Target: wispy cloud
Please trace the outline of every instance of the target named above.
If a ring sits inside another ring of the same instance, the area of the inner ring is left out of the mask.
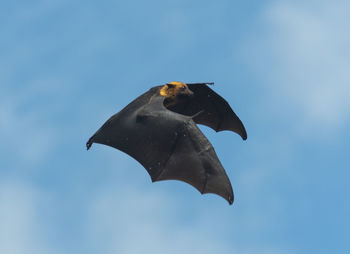
[[[230,230],[222,226],[227,224],[230,217],[229,212],[225,212],[206,207],[205,211],[199,209],[197,215],[188,212],[195,217],[186,220],[183,216],[183,207],[175,200],[170,200],[165,195],[158,192],[148,192],[124,186],[117,191],[112,188],[105,188],[95,195],[88,210],[89,214],[85,223],[87,235],[87,241],[91,244],[90,249],[94,254],[97,250],[107,253],[139,253],[141,249],[146,252],[159,253],[231,253],[235,252],[244,254],[267,253],[291,253],[290,248],[284,249],[277,246],[251,246],[240,243],[235,234],[229,234]],[[239,228],[243,225],[235,225]]]
[[[318,1],[313,3],[300,1],[275,1],[263,11],[259,20],[259,31],[250,38],[245,47],[248,64],[256,71],[264,85],[266,96],[273,100],[275,110],[289,110],[295,112],[291,114],[287,111],[282,112],[288,118],[295,118],[292,124],[300,134],[306,131],[308,135],[314,132],[321,133],[333,133],[350,120],[350,87],[349,83],[350,55],[350,35],[347,31],[350,24],[348,17],[350,6],[349,1]]]
[[[41,222],[39,215],[39,204],[43,201],[43,197],[36,189],[21,182],[21,183],[10,181],[2,182],[1,180],[0,185],[0,253],[23,254],[32,254],[57,253],[49,244],[45,236],[44,226]]]
[[[85,232],[90,232],[89,240],[95,239],[98,244],[95,248],[99,248],[104,245],[103,253],[139,253],[141,249],[146,252],[159,253],[218,253],[229,253],[229,249],[227,244],[218,238],[213,238],[207,235],[209,229],[204,229],[199,220],[193,221],[189,221],[187,225],[178,220],[179,216],[179,211],[174,201],[170,201],[167,197],[160,193],[155,193],[139,192],[132,188],[128,188],[124,186],[124,190],[120,190],[116,193],[111,189],[105,189],[96,195],[89,210],[90,215],[86,224],[88,228]],[[199,213],[198,217],[202,217]]]
[[[44,107],[36,102],[40,100],[44,102],[47,94],[52,92],[51,88],[46,88],[37,84],[33,86],[30,85],[24,89],[14,88],[6,90],[5,88],[0,96],[0,130],[2,134],[2,140],[0,148],[3,157],[11,154],[14,164],[23,163],[37,163],[44,160],[45,156],[49,153],[55,144],[56,139],[56,135],[51,123],[47,120],[50,108],[53,106],[49,104]]]

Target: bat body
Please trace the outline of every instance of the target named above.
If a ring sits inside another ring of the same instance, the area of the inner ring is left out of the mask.
[[[192,185],[202,193],[214,193],[220,195],[232,204],[234,199],[232,187],[227,175],[216,154],[213,147],[197,126],[196,123],[207,125],[217,131],[230,130],[238,133],[243,139],[247,138],[246,132],[242,123],[232,110],[226,101],[218,95],[204,83],[186,85],[181,82],[172,82],[163,86],[156,86],[134,100],[118,113],[112,116],[87,142],[88,150],[94,142],[114,147],[126,153],[141,163],[148,172],[153,182],[163,180],[180,180]]]

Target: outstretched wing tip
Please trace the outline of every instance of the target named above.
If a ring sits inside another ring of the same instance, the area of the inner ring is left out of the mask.
[[[230,205],[232,205],[234,202],[234,197],[233,193],[231,196],[231,194],[227,196],[221,195],[217,193],[211,192],[203,192],[203,193],[201,192],[202,195],[208,194],[212,194],[217,195],[221,197],[226,200],[229,204]]]
[[[230,206],[231,205],[232,205],[234,201],[234,196],[232,195],[233,196],[229,196],[227,200]]]
[[[247,140],[247,133],[245,131],[241,136],[243,140]]]
[[[214,82],[202,82],[200,83],[187,83],[187,85],[214,85]]]
[[[86,146],[86,147],[88,151],[91,147],[93,143],[92,139],[94,138],[92,137],[87,141]]]
[[[243,139],[241,140],[246,140],[247,138],[247,133],[245,128],[242,122],[239,123],[241,123],[239,127],[231,131],[237,132],[236,133]]]

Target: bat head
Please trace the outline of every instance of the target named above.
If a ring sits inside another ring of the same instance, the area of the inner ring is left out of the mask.
[[[188,87],[185,83],[181,82],[170,82],[162,87],[159,94],[165,97],[170,100],[175,100],[179,99],[193,96],[193,93]]]

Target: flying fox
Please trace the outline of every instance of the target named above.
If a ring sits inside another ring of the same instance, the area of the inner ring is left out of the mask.
[[[118,113],[109,118],[86,143],[88,151],[94,142],[113,147],[124,152],[138,161],[147,171],[151,178],[152,182],[164,180],[177,180],[185,182],[193,186],[202,194],[209,193],[217,194],[227,200],[230,205],[234,202],[233,190],[229,179],[212,145],[197,126],[197,124],[205,125],[213,129],[217,132],[227,130],[237,133],[244,140],[248,139],[244,125],[232,109],[226,100],[212,90],[209,86],[214,83],[195,83],[171,82],[161,86],[155,86],[134,100]]]

